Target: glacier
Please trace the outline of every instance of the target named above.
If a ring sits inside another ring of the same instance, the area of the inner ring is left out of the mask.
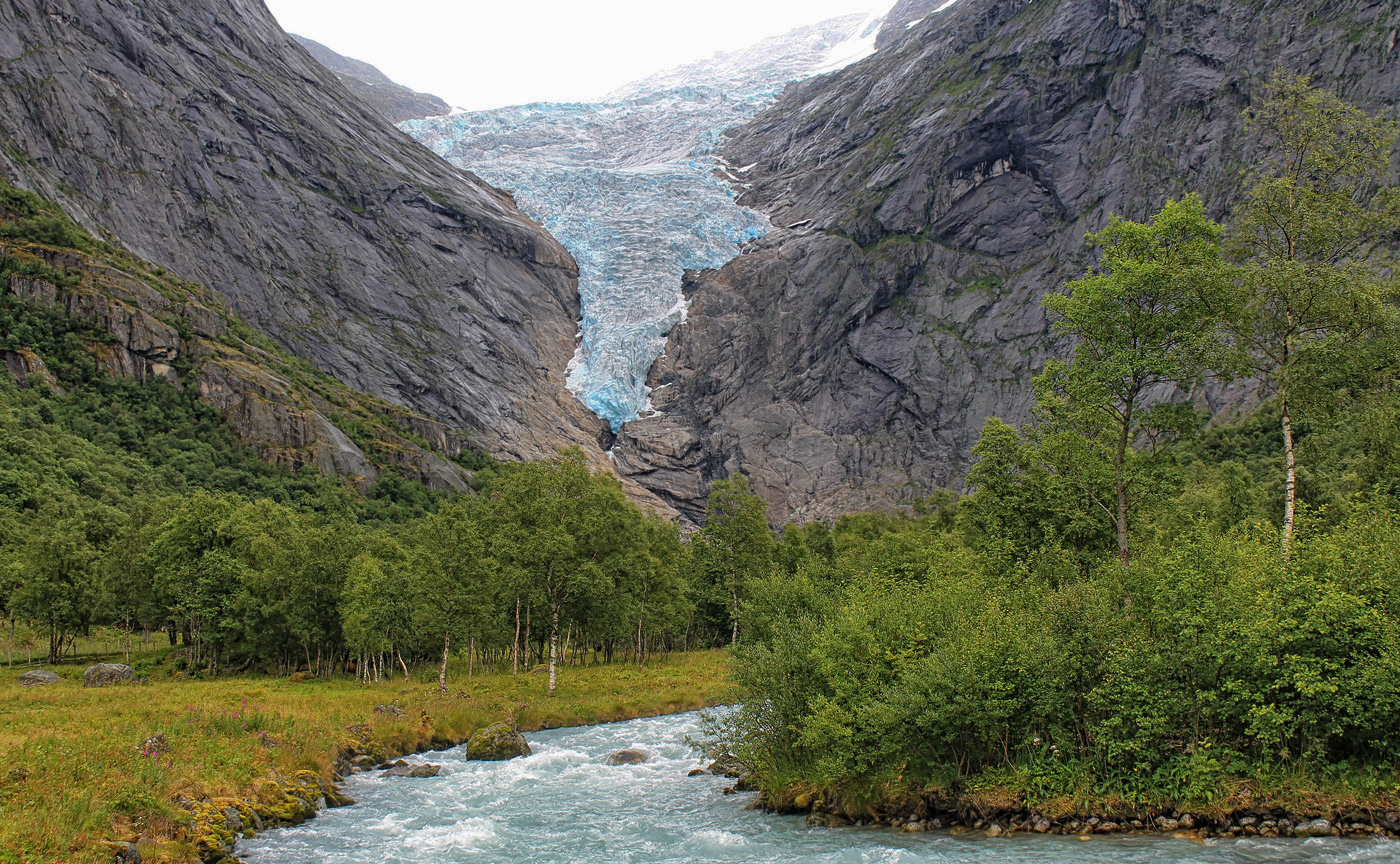
[[[719,153],[724,130],[747,121],[772,102],[787,83],[839,68],[868,54],[883,17],[879,11],[836,18],[633,82],[593,103],[540,103],[406,121],[398,127],[449,161],[512,193],[520,207],[561,241],[578,260],[581,305],[580,342],[566,377],[569,389],[617,432],[625,422],[651,413],[646,380],[671,328],[684,320],[686,309],[681,289],[683,270],[720,267],[770,227],[765,216],[736,204],[734,187],[742,185],[743,168],[726,165]]]

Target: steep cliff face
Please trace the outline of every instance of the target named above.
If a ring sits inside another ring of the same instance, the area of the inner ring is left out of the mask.
[[[299,44],[318,62],[332,72],[343,85],[362,102],[371,106],[392,123],[447,114],[452,108],[438,96],[414,91],[395,82],[373,65],[344,56],[313,40],[291,33],[293,39]]]
[[[263,460],[295,470],[308,466],[368,489],[386,468],[432,488],[466,490],[470,473],[447,459],[462,453],[463,439],[453,430],[350,389],[295,362],[264,340],[259,341],[201,286],[178,279],[169,272],[96,243],[84,250],[9,238],[0,245],[0,293],[8,304],[54,308],[84,326],[83,348],[106,374],[145,382],[162,378],[179,388],[190,387],[217,409],[238,436],[256,448]],[[61,395],[66,387],[51,371],[35,345],[21,343],[0,352],[6,370],[20,385],[44,384]],[[6,343],[27,338],[23,327],[4,332]],[[0,204],[0,230],[13,226],[12,215]]]
[[[360,101],[280,29],[259,0],[196,0],[171,5],[148,0],[15,0],[0,6],[0,174],[61,204],[82,226],[217,292],[248,322],[345,383],[468,432],[484,450],[504,458],[536,457],[576,443],[603,460],[595,439],[604,426],[565,390],[564,369],[573,353],[579,309],[574,261],[561,246],[517,209],[509,196],[450,166],[402,134]]]
[[[905,33],[924,19],[937,11],[943,10],[954,4],[958,0],[898,0],[886,15],[876,39],[876,49],[883,49],[896,42],[901,41]]]
[[[709,480],[743,470],[773,505],[776,518],[825,516],[847,508],[898,504],[941,484],[958,484],[986,416],[1024,421],[1031,402],[1030,379],[1047,358],[1067,348],[1050,337],[1039,298],[1085,268],[1084,234],[1102,226],[1111,212],[1143,220],[1170,196],[1196,189],[1222,217],[1238,193],[1250,148],[1240,115],[1276,64],[1309,73],[1369,110],[1393,110],[1400,95],[1400,9],[1387,0],[1234,0],[1206,5],[1151,0],[964,0],[887,36],[884,50],[855,66],[789,90],[777,105],[734,133],[724,155],[734,165],[751,165],[742,202],[766,211],[779,227],[720,270],[691,273],[685,287],[691,308],[651,373],[652,402],[662,415],[626,425],[613,452],[619,468],[696,518]]]

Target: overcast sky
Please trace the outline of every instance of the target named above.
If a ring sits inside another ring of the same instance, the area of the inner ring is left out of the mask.
[[[457,107],[488,108],[534,101],[590,100],[636,78],[725,50],[733,50],[802,25],[845,14],[889,7],[893,0],[543,0],[265,0],[285,30],[322,43],[344,55],[371,63],[401,84],[437,95]]]

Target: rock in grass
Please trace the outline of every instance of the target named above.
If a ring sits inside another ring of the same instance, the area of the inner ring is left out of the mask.
[[[170,752],[171,748],[166,738],[162,732],[149,737],[136,747],[137,752],[144,756],[153,757]]]
[[[241,815],[237,808],[231,806],[223,808],[222,813],[224,817],[224,824],[229,831],[234,834],[240,834],[243,830],[243,823]]]
[[[84,687],[99,687],[122,682],[130,682],[135,678],[132,668],[123,664],[99,663],[87,668],[84,673]]]
[[[477,730],[468,741],[466,755],[469,760],[496,761],[531,755],[532,751],[522,734],[507,723],[501,722]]]
[[[59,682],[59,677],[51,671],[45,670],[33,670],[22,674],[17,678],[21,686],[42,686]]]
[[[647,759],[647,754],[641,751],[632,749],[624,749],[611,754],[606,760],[608,765],[632,765],[644,763]]]
[[[393,777],[426,778],[437,776],[441,770],[441,765],[421,764],[404,765],[393,767],[384,771],[382,776]]]

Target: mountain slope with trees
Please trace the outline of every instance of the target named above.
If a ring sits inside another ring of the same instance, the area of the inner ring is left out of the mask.
[[[1032,420],[1019,428],[991,417],[975,447],[967,497],[931,499],[917,518],[843,517],[835,525],[785,529],[780,568],[747,583],[738,626],[750,634],[735,668],[746,699],[723,731],[773,807],[814,812],[816,821],[975,822],[993,832],[1088,833],[1177,826],[1180,814],[1195,814],[1189,828],[1230,837],[1400,833],[1394,776],[1400,749],[1392,718],[1400,705],[1400,584],[1391,562],[1400,551],[1400,457],[1393,440],[1400,425],[1400,292],[1395,239],[1400,236],[1400,187],[1387,179],[1400,128],[1279,71],[1249,119],[1260,159],[1248,177],[1242,217],[1226,231],[1208,219],[1198,198],[1171,201],[1146,224],[1117,219],[1093,239],[1104,253],[1090,273],[1044,301],[1060,328],[1078,339],[1069,361],[1050,363],[1036,379]],[[1171,396],[1205,377],[1258,372],[1262,359],[1269,398],[1250,418],[1201,431],[1206,418]]]

